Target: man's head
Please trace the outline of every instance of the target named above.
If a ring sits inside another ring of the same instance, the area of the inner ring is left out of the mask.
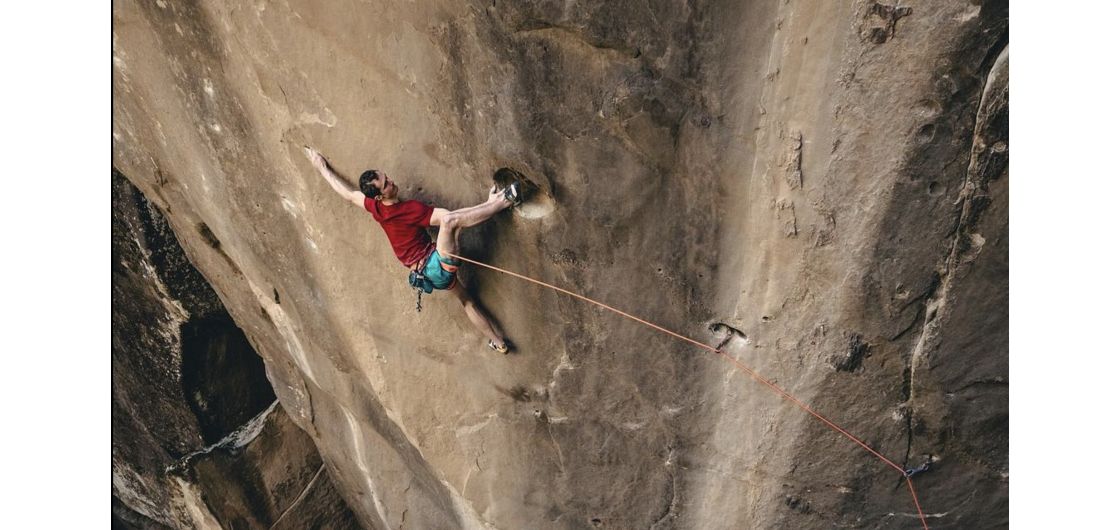
[[[398,187],[392,180],[379,170],[370,169],[362,173],[359,179],[359,188],[364,195],[372,199],[393,200],[397,198]]]

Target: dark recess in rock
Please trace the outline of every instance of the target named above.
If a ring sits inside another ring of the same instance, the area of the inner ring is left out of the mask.
[[[197,416],[203,437],[207,444],[213,444],[264,410],[276,398],[265,375],[263,362],[253,349],[244,334],[227,314],[201,318],[192,318],[181,326],[183,357],[182,371],[184,393],[187,401]]]
[[[506,167],[497,170],[493,175],[493,179],[495,184],[500,187],[504,187],[509,185],[514,182],[521,182],[522,198],[527,201],[531,201],[540,191],[539,186],[522,173],[516,170]]]
[[[198,233],[199,233],[210,247],[217,250],[221,248],[221,243],[206,223],[200,222],[197,226]]]
[[[291,422],[281,407],[269,408],[276,399],[266,375],[263,362],[203,276],[193,267],[161,212],[115,169],[112,173],[112,469],[113,479],[111,523],[113,529],[155,529],[196,527],[198,522],[176,507],[184,497],[183,487],[200,489],[210,515],[225,528],[357,528],[356,522],[326,473],[321,473],[322,461],[310,438]],[[236,447],[217,450],[207,446],[236,431],[240,432]],[[265,410],[272,410],[260,430],[243,428]],[[188,485],[171,478],[168,470],[179,464],[189,468],[177,477]],[[243,499],[247,512],[232,508],[231,499]],[[198,224],[199,234],[211,234],[204,224]],[[248,512],[256,523],[246,526]],[[206,243],[216,249],[219,245],[215,239]]]
[[[716,349],[721,349],[734,339],[744,340],[748,337],[742,331],[727,324],[722,322],[716,322],[709,325],[709,331],[722,335],[722,339],[716,347]]]
[[[507,395],[516,402],[527,402],[531,400],[531,397],[528,389],[523,386],[516,386],[509,389],[498,388],[502,393]]]

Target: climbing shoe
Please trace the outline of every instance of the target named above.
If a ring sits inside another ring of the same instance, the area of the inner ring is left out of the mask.
[[[521,186],[520,182],[514,181],[504,189],[504,198],[512,203],[513,207],[518,205],[523,201]]]
[[[505,354],[509,354],[509,349],[508,344],[504,343],[500,346],[492,341],[493,340],[488,340],[488,346],[493,350],[500,353]]]

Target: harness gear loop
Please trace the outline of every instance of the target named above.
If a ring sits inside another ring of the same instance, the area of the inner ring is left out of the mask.
[[[417,291],[416,311],[419,313],[422,309],[421,298],[423,294],[432,292],[434,288],[433,283],[423,274],[423,264],[417,268],[410,271],[408,281],[409,285]],[[433,248],[420,263],[427,263],[435,249]]]

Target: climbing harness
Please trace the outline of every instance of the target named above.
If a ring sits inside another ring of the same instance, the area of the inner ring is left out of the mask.
[[[876,451],[867,444],[810,407],[772,382],[764,378],[760,374],[725,352],[719,349],[667,329],[605,304],[557,286],[491,265],[453,254],[449,254],[450,257],[502,273],[560,292],[610,311],[721,356],[736,367],[783,398],[789,401],[861,447],[901,474],[906,481],[920,521],[925,530],[929,529],[927,522],[911,478],[914,474],[929,470],[930,461],[915,469],[906,469]]]
[[[416,290],[417,297],[416,302],[416,311],[419,313],[422,309],[421,298],[423,294],[431,294],[434,288],[434,284],[421,272],[417,270],[411,270],[409,276],[408,281],[410,286]]]

